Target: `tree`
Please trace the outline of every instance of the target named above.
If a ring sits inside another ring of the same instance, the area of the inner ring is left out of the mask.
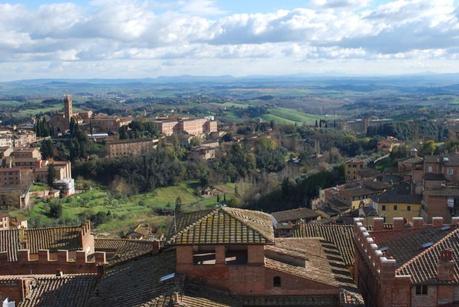
[[[53,158],[54,147],[52,141],[48,139],[41,142],[40,150],[42,157],[42,158],[46,160],[50,158]]]
[[[176,199],[175,204],[175,212],[176,214],[180,213],[182,209],[181,210],[182,206],[182,201],[180,196],[179,195]]]
[[[47,182],[48,185],[51,189],[53,186],[53,185],[55,178],[55,169],[54,164],[50,164],[48,165]]]
[[[54,202],[50,204],[48,215],[51,218],[59,219],[62,215],[62,206],[61,204],[57,202]]]

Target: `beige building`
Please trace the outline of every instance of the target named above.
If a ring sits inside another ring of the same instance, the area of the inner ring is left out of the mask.
[[[155,126],[159,131],[163,135],[169,136],[175,133],[183,133],[194,136],[199,136],[205,134],[216,132],[218,131],[218,123],[214,120],[210,120],[206,118],[202,118],[192,119],[185,118],[181,119],[174,120],[168,119],[158,119],[153,122]]]
[[[152,151],[156,146],[159,140],[157,139],[131,139],[127,140],[122,140],[112,141],[106,142],[106,156],[109,158],[113,158],[123,156],[129,156],[127,155],[136,156],[141,155]]]
[[[19,185],[32,182],[33,175],[32,174],[32,170],[30,169],[12,168],[0,168],[0,186],[4,186]]]

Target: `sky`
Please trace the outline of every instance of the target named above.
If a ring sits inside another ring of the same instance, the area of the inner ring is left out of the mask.
[[[219,75],[245,76],[254,75],[391,75],[427,73],[459,73],[459,0],[85,0],[71,1],[49,0],[31,0],[27,1],[7,0],[0,3],[0,81],[45,78],[139,78],[163,76],[188,75],[208,76]]]

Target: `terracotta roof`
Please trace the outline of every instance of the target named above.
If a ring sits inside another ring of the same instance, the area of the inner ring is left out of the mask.
[[[387,191],[382,193],[382,194],[374,196],[372,198],[375,202],[384,204],[385,203],[396,203],[413,204],[417,204],[421,205],[422,197],[423,196],[409,193],[402,192],[398,190],[394,189]]]
[[[80,235],[81,231],[81,227],[54,227],[52,228],[33,228],[25,230],[26,238],[26,248],[30,249],[31,253],[37,253],[41,249],[60,250],[58,249],[75,250],[81,249],[82,244]]]
[[[0,230],[0,251],[7,251],[8,261],[17,261],[17,251],[22,248],[29,249],[31,253],[37,253],[41,249],[48,249],[52,251],[62,249],[71,250],[76,250],[81,249],[81,241],[80,237],[81,227],[53,227],[51,228],[31,228],[23,230],[24,234],[23,242],[21,244],[20,233],[22,230],[15,229],[9,230]]]
[[[269,256],[265,258],[265,267],[269,269],[285,273],[296,276],[326,285],[337,287],[355,287],[349,272],[346,268],[339,253],[334,246],[329,243],[318,238],[287,238],[277,239],[275,247],[285,252],[283,253],[296,257],[300,255],[306,259],[306,263],[304,267],[298,265],[294,265],[274,258]]]
[[[175,251],[171,250],[166,250],[157,255],[141,257],[109,268],[99,282],[89,305],[98,307],[105,306],[170,306],[173,301],[174,292],[178,293],[180,301],[191,307],[230,306],[234,306],[231,299],[223,292],[216,294],[208,288],[185,283],[183,276],[178,275],[166,281],[160,281],[160,278],[175,272]]]
[[[319,224],[300,224],[295,227],[294,233],[294,237],[301,237],[305,238],[312,237],[321,237],[328,241],[333,243],[337,248],[341,254],[343,260],[346,265],[352,265],[354,261],[355,250],[353,240],[353,225],[335,225],[329,224],[325,225]]]
[[[454,265],[452,279],[451,283],[459,284],[459,229],[455,229],[429,248],[425,250],[409,261],[396,270],[396,274],[401,275],[410,275],[412,284],[427,284],[440,282],[437,278],[437,267],[440,255],[441,252],[446,249],[452,249],[454,259]]]
[[[441,252],[446,249],[452,249],[454,258],[454,263],[452,283],[459,284],[459,229],[455,229],[429,248],[425,250],[403,265],[396,271],[396,274],[403,275],[410,275],[412,283],[417,284],[435,283],[438,282],[437,277],[437,266]]]
[[[61,277],[50,275],[41,275],[21,276],[28,278],[32,277],[34,281],[31,291],[23,301],[16,306],[21,307],[44,306],[55,307],[83,307],[88,306],[88,301],[95,287],[97,280],[97,276],[93,274],[89,274],[85,275],[66,275]]]
[[[275,218],[277,222],[281,223],[284,222],[293,221],[301,219],[306,219],[308,220],[317,218],[319,216],[316,212],[311,209],[307,208],[298,208],[294,209],[275,212],[271,213],[271,215]]]
[[[113,239],[95,239],[95,251],[104,251],[108,253],[107,258],[109,265],[113,265],[122,262],[127,261],[132,259],[153,252],[153,241],[139,240]]]
[[[390,238],[385,238],[379,237],[384,235],[384,232],[380,233],[377,232],[371,233],[379,247],[383,249],[386,254],[396,259],[397,266],[400,267],[425,250],[424,246],[434,244],[444,238],[447,234],[451,232],[453,228],[447,229],[440,227],[424,227],[426,228],[414,229],[408,228],[404,231],[400,233],[392,233],[397,236]]]
[[[8,261],[17,261],[17,251],[22,248],[21,247],[19,240],[19,231],[16,229],[12,230],[0,230],[0,252],[7,252],[7,255]]]
[[[271,215],[258,211],[249,210],[225,207],[220,207],[215,209],[184,214],[177,217],[171,224],[169,228],[168,243],[176,245],[218,244],[271,244],[274,242],[273,219]]]

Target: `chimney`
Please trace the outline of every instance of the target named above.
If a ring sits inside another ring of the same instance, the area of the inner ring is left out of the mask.
[[[373,219],[373,232],[376,232],[384,230],[384,219],[380,217],[376,217],[374,218]]]
[[[453,278],[454,261],[453,260],[453,250],[450,248],[441,251],[438,262],[437,267],[437,279],[441,281],[451,281]]]
[[[413,216],[412,221],[413,228],[422,228],[424,225],[424,219],[421,217],[414,217]]]
[[[403,230],[405,222],[403,218],[401,217],[394,217],[393,220],[393,230]]]

